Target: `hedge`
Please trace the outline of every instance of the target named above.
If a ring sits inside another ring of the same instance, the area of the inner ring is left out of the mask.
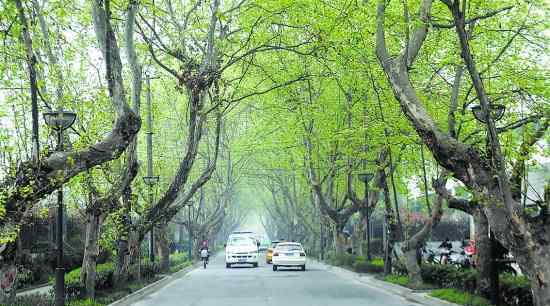
[[[424,282],[435,285],[442,288],[450,288],[469,293],[476,293],[477,287],[477,283],[478,271],[474,269],[458,269],[455,267],[447,265],[438,265],[424,264],[422,267],[422,277]],[[533,303],[529,281],[523,276],[516,276],[509,274],[500,274],[500,300],[502,305],[513,306],[532,306]],[[488,292],[481,292],[485,295],[488,296]]]
[[[458,291],[460,290],[445,288],[447,289],[440,289],[434,290],[430,293],[430,297],[431,296],[461,305],[476,306],[490,306],[489,301],[483,298],[466,292]]]
[[[86,292],[85,285],[80,282],[80,278],[81,268],[78,268],[71,271],[65,275],[65,279],[66,293],[71,299],[76,299],[84,297]],[[114,266],[112,262],[101,264],[96,265],[96,280],[95,289],[100,290],[109,289],[113,287]],[[53,286],[53,279],[49,281]]]
[[[52,296],[48,294],[30,294],[32,295],[20,296],[16,297],[14,302],[8,306],[54,306],[54,300]],[[83,300],[70,300],[66,302],[65,306],[104,306],[104,304],[94,301],[90,299]],[[0,304],[0,306],[5,306],[3,305]]]
[[[382,273],[384,270],[384,263],[382,259],[380,258],[376,258],[372,260],[369,262],[366,258],[359,256],[358,256],[352,266],[353,270],[357,272],[364,273]]]

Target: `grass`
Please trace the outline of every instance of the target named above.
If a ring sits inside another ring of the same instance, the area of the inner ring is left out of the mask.
[[[408,276],[400,275],[389,275],[384,277],[384,281],[399,285],[403,286],[407,286],[409,283],[409,278]]]
[[[454,289],[438,289],[431,292],[430,296],[438,298],[443,300],[461,305],[474,306],[490,306],[491,304],[485,299],[481,297],[477,296],[464,292]]]

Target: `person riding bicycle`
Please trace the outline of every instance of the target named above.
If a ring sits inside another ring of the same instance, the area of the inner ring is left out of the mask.
[[[208,244],[206,240],[205,239],[202,243],[200,250],[200,254],[201,258],[206,258],[206,262],[208,263],[209,259],[209,253]]]

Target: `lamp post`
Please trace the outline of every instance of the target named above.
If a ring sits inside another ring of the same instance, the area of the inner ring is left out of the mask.
[[[191,221],[191,203],[189,203],[188,208],[188,259],[191,260],[192,256],[192,231],[191,226],[192,228]]]
[[[155,176],[150,175],[143,177],[144,182],[148,187],[148,194],[150,207],[152,207],[154,203],[153,204],[154,199],[153,194],[153,187],[157,184],[159,180],[159,176]],[[154,224],[151,228],[150,232],[149,249],[149,256],[150,262],[154,263],[155,259],[154,248]],[[149,173],[147,174],[151,174],[153,173]]]
[[[497,242],[494,235],[489,226],[488,234],[490,238],[490,252],[491,256],[490,271],[490,287],[491,303],[495,305],[499,305],[499,274],[496,257],[496,244]],[[505,106],[500,104],[489,104],[489,116],[486,115],[481,105],[475,105],[470,108],[476,120],[485,124],[488,124],[487,119],[491,120],[496,122],[502,118],[505,112]],[[488,147],[492,145],[490,142],[489,136],[487,133],[486,140],[487,144],[485,145]],[[492,150],[488,148],[487,150],[489,154]],[[492,154],[490,154],[490,158],[493,158]]]
[[[62,183],[59,187],[57,194],[57,207],[56,234],[56,245],[57,251],[55,281],[55,306],[63,306],[65,302],[64,272],[63,243],[63,187]],[[63,132],[74,124],[77,116],[75,112],[60,110],[52,112],[46,112],[43,114],[45,123],[57,133],[58,142],[57,143],[57,151],[63,151]]]
[[[370,236],[370,208],[368,200],[369,194],[368,192],[369,188],[369,183],[375,175],[371,173],[360,173],[358,176],[361,181],[365,184],[365,195],[366,217],[366,224],[367,232],[366,230],[367,246],[367,260],[370,261],[371,259]]]
[[[144,182],[148,187],[150,208],[153,206],[153,188],[159,181],[159,176],[154,176],[153,173],[152,150],[152,125],[151,88],[150,81],[151,77],[146,73],[147,95],[147,130],[146,134],[147,146],[147,176],[143,177]],[[154,247],[154,224],[152,224],[150,232],[149,249],[149,256],[150,260],[153,265],[155,260]]]

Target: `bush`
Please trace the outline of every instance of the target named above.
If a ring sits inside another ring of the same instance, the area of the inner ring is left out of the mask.
[[[511,274],[501,274],[500,277],[501,302],[506,305],[515,306],[529,306],[533,305],[533,300],[530,288],[530,283],[528,279],[524,276],[515,276]]]
[[[22,266],[18,266],[17,269],[17,276],[16,289],[21,289],[29,286],[33,284],[34,282],[34,276],[33,271],[26,268]]]
[[[392,259],[392,273],[399,275],[408,275],[408,273],[406,267],[402,261],[394,259],[393,261]]]
[[[384,281],[403,286],[407,286],[409,282],[409,280],[408,276],[396,275],[389,275],[384,277]]]
[[[9,306],[50,306],[54,305],[54,302],[53,297],[47,294],[29,294],[31,295],[20,296],[16,297],[14,303]]]
[[[446,265],[432,265],[426,264],[422,266],[422,277],[425,282],[431,284],[444,288],[453,288],[459,291],[471,293],[476,293],[478,272],[474,269],[458,269],[452,266]],[[527,278],[523,276],[516,276],[509,274],[500,274],[500,300],[503,305],[514,306],[533,306],[533,301],[530,288],[530,284]]]
[[[186,253],[175,253],[170,255],[170,265],[171,267],[178,266],[189,261],[188,257]]]
[[[143,261],[143,263],[141,267],[141,276],[145,279],[153,279],[159,272],[160,274],[160,266],[157,262],[153,263],[148,261]]]
[[[90,299],[87,299],[83,300],[74,300],[66,304],[68,306],[104,306],[104,304],[98,302]]]
[[[462,291],[473,292],[476,287],[477,271],[474,269],[457,269],[456,267],[449,265],[444,265],[424,264],[421,271],[423,280],[427,283],[446,288],[454,288]]]
[[[438,289],[431,292],[430,295],[434,297],[438,298],[454,303],[461,305],[478,306],[490,306],[490,303],[485,299],[481,297],[473,295],[469,293],[461,291],[454,289]]]
[[[85,294],[85,284],[80,283],[80,278],[81,268],[78,268],[71,271],[65,275],[66,294],[71,298],[75,298],[77,299],[83,297]],[[112,288],[113,286],[114,264],[110,262],[106,263],[97,265],[96,270],[96,279],[95,290],[103,290]],[[53,283],[52,279],[49,283]]]
[[[361,257],[358,257],[352,266],[354,271],[364,273],[382,273],[384,269],[384,263],[382,259],[376,258],[371,261],[370,262],[365,259]]]
[[[356,256],[346,253],[342,253],[344,254],[336,255],[332,258],[331,258],[329,262],[333,265],[340,266],[347,266],[349,267],[353,265],[353,264],[356,260]]]
[[[9,306],[54,306],[54,299],[52,295],[44,294],[31,294],[33,295],[20,296],[15,299],[14,303]],[[75,300],[67,301],[66,306],[104,306],[104,304],[94,301],[90,299],[84,300]]]

